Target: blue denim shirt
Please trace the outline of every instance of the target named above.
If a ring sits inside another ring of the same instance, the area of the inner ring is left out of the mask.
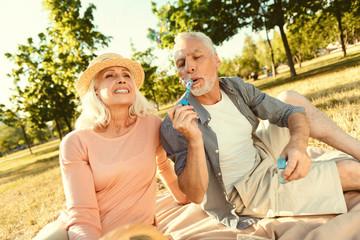
[[[211,116],[196,99],[193,95],[189,94],[188,101],[194,107],[194,111],[200,116],[197,122],[198,126],[202,133],[207,163],[209,179],[208,187],[201,205],[204,210],[213,218],[225,225],[232,228],[243,229],[260,220],[257,218],[246,216],[240,216],[235,213],[235,207],[232,203],[228,201],[220,167],[219,158],[219,153],[217,139],[215,132],[210,128],[208,124],[211,120]],[[252,124],[252,132],[254,133],[259,123],[258,118],[263,119],[267,119],[272,123],[282,127],[287,127],[288,117],[295,112],[300,112],[305,113],[304,108],[286,104],[262,92],[251,84],[243,82],[240,78],[236,77],[230,78],[220,78],[220,88],[226,93],[237,108],[246,118]],[[183,170],[186,164],[188,145],[186,138],[180,133],[173,128],[170,118],[166,116],[161,127],[161,138],[162,144],[167,153],[167,156],[175,162],[175,173],[179,176]]]

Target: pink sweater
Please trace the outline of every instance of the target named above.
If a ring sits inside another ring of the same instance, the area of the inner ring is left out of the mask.
[[[67,212],[68,219],[67,226],[70,239],[97,239],[120,225],[131,223],[137,223],[154,224],[156,197],[156,167],[162,177],[169,184],[177,179],[172,167],[160,142],[159,131],[162,119],[153,115],[149,115],[143,118],[138,118],[132,130],[121,137],[115,138],[106,138],[91,130],[80,130],[72,132],[65,137],[60,145],[60,163],[67,206]]]

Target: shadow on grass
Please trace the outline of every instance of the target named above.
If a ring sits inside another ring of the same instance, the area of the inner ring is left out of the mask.
[[[37,156],[45,154],[59,150],[59,146],[58,145],[50,148],[43,149],[45,150],[38,151],[34,153],[33,152],[33,156]]]
[[[306,78],[313,77],[320,74],[337,72],[350,67],[354,67],[360,65],[360,54],[358,51],[357,53],[349,54],[347,57],[339,59],[337,58],[331,60],[330,59],[328,63],[321,67],[314,67],[311,69],[300,73],[295,77],[280,77],[274,80],[256,86],[261,90],[264,90],[278,86],[288,83],[302,80]]]
[[[345,102],[351,104],[355,104],[359,102],[360,102],[359,98],[358,96],[355,96],[351,97],[347,97],[340,99],[332,99],[330,100],[326,103],[319,104],[315,104],[315,107],[319,108],[320,110],[330,108],[334,108],[335,106],[344,104]]]
[[[54,156],[52,157],[46,158],[38,160],[35,162],[31,162],[31,163],[12,168],[5,171],[0,171],[0,184],[2,184],[17,180],[24,177],[37,175],[42,173],[54,167],[59,166],[59,158],[58,156]]]
[[[360,79],[359,81],[353,82],[335,86],[333,87],[324,89],[314,92],[304,95],[306,98],[311,99],[315,99],[328,96],[333,94],[338,93],[344,92],[351,91],[355,89],[360,88]],[[360,99],[359,98],[355,98],[353,102],[352,100],[350,103],[358,101],[360,101]]]

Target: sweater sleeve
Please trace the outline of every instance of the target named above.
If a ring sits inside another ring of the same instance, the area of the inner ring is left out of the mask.
[[[60,146],[60,164],[67,207],[68,221],[66,228],[68,229],[69,239],[99,239],[101,236],[101,224],[92,171],[88,161],[87,150],[82,141],[79,135],[73,132],[67,135],[61,143]]]
[[[175,174],[173,167],[170,163],[170,161],[167,157],[166,153],[162,145],[161,146],[160,133],[160,128],[162,121],[159,117],[155,116],[153,118],[156,131],[155,133],[156,145],[156,152],[157,172],[161,178],[167,186],[171,183],[177,180],[177,176]]]
[[[157,148],[156,155],[158,173],[163,181],[165,181],[166,185],[168,185],[173,182],[177,180],[177,177],[174,171],[169,159],[167,158],[166,153],[159,141],[159,144]]]

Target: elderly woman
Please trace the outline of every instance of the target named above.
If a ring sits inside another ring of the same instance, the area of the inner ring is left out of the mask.
[[[76,130],[68,134],[62,141],[60,145],[60,162],[67,207],[57,221],[48,225],[38,234],[37,239],[47,238],[52,239],[98,239],[110,231],[120,226],[131,223],[136,223],[156,225],[155,213],[156,195],[156,168],[176,201],[183,204],[189,202],[179,188],[176,177],[160,141],[159,132],[161,121],[159,117],[149,114],[153,110],[152,106],[138,90],[144,81],[144,71],[139,63],[116,54],[110,53],[97,56],[78,80],[77,89],[82,101],[82,112],[75,125]]]

